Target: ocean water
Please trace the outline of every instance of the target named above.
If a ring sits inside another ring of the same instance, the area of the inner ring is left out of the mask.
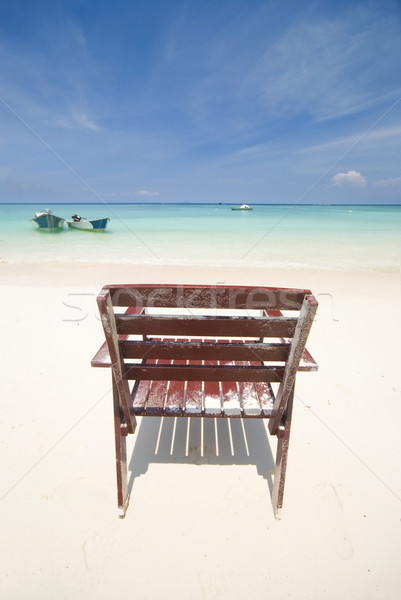
[[[29,221],[37,210],[44,210],[44,206],[0,204],[0,261],[15,262],[66,262],[201,265],[216,265],[305,268],[334,270],[399,271],[401,260],[401,206],[255,205],[252,211],[232,211],[230,206],[213,204],[197,205],[102,205],[55,205],[50,207],[57,216],[68,218],[75,212],[87,218],[110,217],[108,229],[104,232],[89,232],[65,229],[59,233],[37,231]]]

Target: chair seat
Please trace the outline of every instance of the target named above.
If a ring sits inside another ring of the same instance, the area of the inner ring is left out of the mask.
[[[252,383],[248,382],[186,381],[141,380],[136,382],[132,391],[133,410],[136,415],[151,416],[226,417],[246,417],[270,418],[274,401],[274,394],[270,383],[260,382]],[[159,363],[182,365],[183,361],[159,361]],[[235,366],[245,366],[250,363],[235,361],[229,364]],[[218,366],[217,361],[207,361],[209,366]]]

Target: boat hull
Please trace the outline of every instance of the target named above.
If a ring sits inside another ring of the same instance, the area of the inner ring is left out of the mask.
[[[103,218],[99,219],[89,220],[83,219],[80,221],[72,221],[68,220],[67,223],[69,228],[90,231],[104,231],[110,219],[108,218]]]
[[[65,219],[56,216],[50,213],[43,213],[29,220],[36,229],[47,231],[59,231],[63,229]]]
[[[247,208],[235,207],[231,207],[231,210],[244,211],[249,211],[253,210],[253,209],[249,207]]]

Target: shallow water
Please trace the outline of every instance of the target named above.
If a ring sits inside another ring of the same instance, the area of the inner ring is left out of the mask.
[[[313,206],[257,205],[250,211],[233,211],[226,205],[93,205],[55,205],[51,207],[54,214],[68,219],[75,212],[87,218],[110,217],[108,229],[102,233],[65,229],[57,234],[35,230],[29,220],[36,210],[42,210],[47,207],[28,205],[0,205],[0,260],[12,262],[63,261],[147,264],[161,264],[254,266],[377,271],[393,271],[400,268],[401,256],[401,206]]]

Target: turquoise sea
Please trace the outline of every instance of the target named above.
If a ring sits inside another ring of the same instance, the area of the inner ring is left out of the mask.
[[[252,211],[232,211],[230,206],[214,204],[192,205],[119,204],[55,205],[49,207],[58,216],[69,218],[75,212],[87,218],[110,217],[109,227],[103,234],[66,229],[58,234],[37,231],[29,221],[36,210],[45,210],[45,206],[1,204],[0,209],[0,261],[15,262],[69,262],[108,263],[210,265],[254,266],[377,271],[393,272],[400,269],[401,257],[401,206],[255,205]]]

